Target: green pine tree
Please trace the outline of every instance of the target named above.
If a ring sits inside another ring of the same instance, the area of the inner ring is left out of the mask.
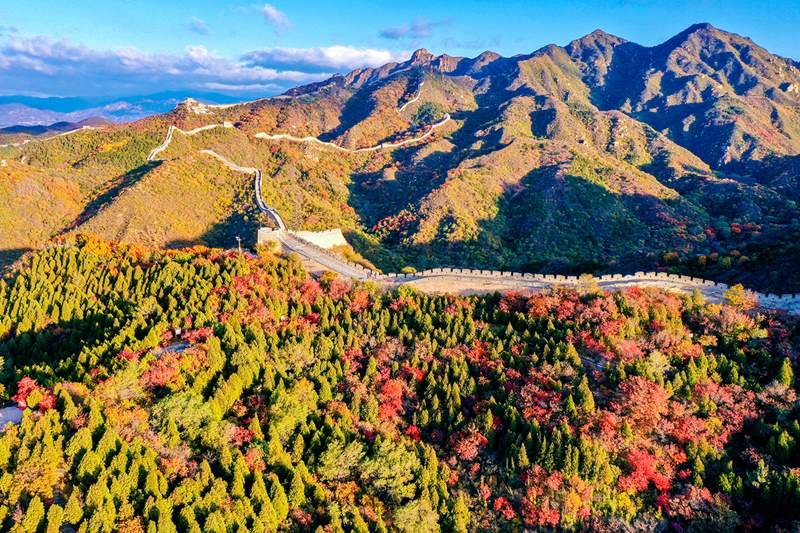
[[[571,418],[577,417],[577,409],[575,404],[571,393],[568,393],[565,403],[565,411],[567,415]]]
[[[49,508],[47,512],[47,520],[46,533],[59,533],[64,520],[64,509],[59,505],[54,503]]]
[[[45,517],[45,511],[44,506],[39,496],[34,496],[34,498],[30,501],[20,524],[23,531],[27,533],[36,533],[40,527]]]
[[[589,385],[587,377],[584,375],[581,380],[576,393],[580,408],[586,413],[593,413],[596,407],[594,397]]]
[[[234,468],[233,478],[230,487],[230,493],[232,497],[237,498],[243,498],[245,495],[245,480],[246,470],[243,470],[237,463]]]
[[[253,475],[253,481],[249,495],[252,502],[257,506],[263,505],[269,498],[264,481],[262,473],[260,471],[256,470]]]
[[[299,508],[303,506],[306,502],[305,487],[302,477],[298,472],[295,472],[291,481],[288,499],[292,507]]]
[[[459,493],[454,504],[452,512],[453,531],[456,533],[469,533],[470,517],[470,513],[464,497],[463,493]],[[525,449],[523,445],[522,450]]]
[[[530,461],[528,456],[526,447],[523,443],[520,447],[517,460],[517,465],[520,470],[525,470],[530,467]]]
[[[267,499],[262,503],[259,515],[259,519],[264,525],[267,531],[273,532],[278,530],[279,520],[275,509],[269,499]]]
[[[778,373],[777,380],[782,384],[791,387],[794,383],[794,372],[789,358],[784,358],[784,359]]]
[[[277,476],[273,474],[271,477],[271,500],[279,523],[284,521],[287,518],[289,510],[289,503],[284,488],[280,483]]]
[[[369,528],[367,523],[366,523],[357,507],[351,507],[351,513],[352,517],[351,521],[353,530],[356,533],[369,533]]]
[[[180,434],[176,423],[173,417],[169,417],[168,421],[161,434],[164,439],[164,442],[171,448],[177,447],[180,443]]]
[[[78,489],[74,488],[68,499],[65,509],[64,518],[68,524],[76,525],[83,519],[83,506]]]
[[[342,523],[341,509],[338,504],[334,502],[329,505],[328,509],[328,513],[330,517],[329,525],[327,529],[332,533],[344,533],[344,529]]]
[[[264,435],[262,431],[261,426],[258,415],[254,415],[248,428],[253,434],[254,438],[260,440],[264,440]]]

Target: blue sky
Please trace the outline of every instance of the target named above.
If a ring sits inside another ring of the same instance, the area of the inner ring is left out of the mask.
[[[645,45],[656,45],[696,22],[710,22],[719,28],[745,35],[774,53],[800,60],[800,41],[796,37],[800,21],[800,0],[751,1],[739,0],[650,1],[644,0],[557,1],[487,0],[374,2],[365,0],[332,2],[274,0],[263,2],[196,0],[192,2],[137,0],[27,0],[0,3],[0,94],[119,96],[171,90],[224,92],[237,95],[270,94],[361,66],[373,66],[407,58],[414,49],[424,46],[435,53],[472,56],[488,49],[507,55],[531,52],[549,43],[564,44],[597,28]]]

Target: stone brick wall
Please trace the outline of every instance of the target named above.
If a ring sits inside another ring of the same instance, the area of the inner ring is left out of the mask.
[[[726,284],[689,276],[657,272],[637,272],[633,274],[612,274],[597,276],[569,276],[554,274],[537,274],[490,270],[447,268],[435,268],[409,274],[395,273],[382,274],[346,260],[328,249],[339,244],[348,244],[339,229],[322,232],[290,232],[261,228],[258,234],[258,243],[273,241],[281,243],[288,238],[304,245],[295,250],[313,260],[319,260],[344,276],[377,282],[392,287],[419,280],[436,279],[446,283],[448,279],[462,281],[474,279],[476,290],[488,281],[499,281],[512,288],[533,289],[559,285],[576,286],[594,283],[607,290],[615,290],[639,283],[646,285],[680,290],[689,292],[695,289],[706,295],[713,295],[717,300],[730,287]],[[750,291],[753,295],[757,296],[761,305],[766,308],[780,309],[800,314],[800,294],[766,294]]]

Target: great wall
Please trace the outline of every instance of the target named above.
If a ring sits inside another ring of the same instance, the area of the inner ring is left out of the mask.
[[[255,134],[256,138],[267,140],[283,140],[298,143],[308,143],[315,144],[320,147],[332,149],[348,153],[368,153],[383,150],[389,150],[398,148],[425,140],[435,133],[436,130],[451,121],[451,117],[448,112],[443,118],[436,122],[429,125],[426,132],[419,136],[395,142],[384,142],[377,145],[366,147],[350,149],[327,141],[323,141],[316,137],[311,136],[299,137],[286,133],[276,134],[269,134],[265,132],[259,132]],[[395,108],[397,113],[401,113],[410,105],[418,101],[422,95],[424,80],[418,85],[417,94],[400,106]]]
[[[255,133],[256,138],[268,140],[285,140],[297,143],[314,143],[321,147],[332,148],[339,151],[350,153],[365,153],[388,149],[392,149],[402,147],[406,145],[422,141],[433,135],[434,131],[447,123],[451,120],[450,114],[446,114],[440,121],[430,125],[425,133],[419,136],[395,142],[391,142],[381,143],[374,146],[352,149],[343,147],[331,142],[322,141],[314,136],[298,137],[288,134],[268,134],[264,132]]]
[[[512,290],[544,290],[559,286],[574,287],[593,285],[605,290],[618,290],[633,286],[658,288],[687,293],[691,293],[696,290],[710,302],[718,303],[724,300],[724,294],[730,287],[725,284],[693,277],[662,272],[637,272],[633,274],[612,274],[596,276],[569,276],[554,274],[537,274],[490,270],[447,268],[437,268],[411,273],[381,273],[349,261],[329,250],[300,237],[296,233],[285,230],[271,230],[264,228],[259,233],[259,245],[274,240],[287,253],[297,253],[311,272],[330,270],[346,277],[361,281],[371,281],[392,289],[406,284],[425,292],[448,292],[466,294],[501,292]],[[757,297],[761,307],[800,314],[800,294],[775,295],[748,291],[750,295]]]
[[[659,272],[638,272],[626,275],[618,274],[603,275],[596,277],[522,273],[503,271],[454,268],[437,268],[411,273],[381,273],[345,259],[328,248],[348,244],[339,228],[321,232],[289,231],[278,211],[264,202],[261,191],[262,174],[259,169],[237,165],[214,151],[206,149],[198,151],[213,157],[235,171],[253,174],[256,203],[259,209],[273,220],[278,229],[260,228],[256,242],[261,245],[273,241],[286,252],[298,254],[310,272],[329,270],[358,281],[371,281],[392,290],[404,284],[425,292],[447,292],[469,294],[514,290],[531,291],[548,289],[559,286],[574,287],[593,285],[605,290],[618,290],[633,286],[658,288],[687,293],[697,291],[709,301],[716,303],[724,301],[724,294],[730,287],[725,284],[693,277]],[[761,307],[800,315],[800,294],[775,295],[748,291],[750,295],[757,297]],[[170,125],[165,140],[148,155],[147,161],[156,161],[158,154],[168,147],[176,131],[188,136],[217,127],[232,128],[230,123],[208,125],[185,131]],[[300,139],[282,134],[271,136],[256,133],[256,137],[296,141]],[[393,149],[404,143],[392,145],[387,143],[370,149]],[[415,142],[427,138],[438,125],[434,125],[424,136],[406,142]],[[364,151],[347,149],[312,138],[319,144],[330,144],[338,149],[348,151]],[[442,123],[449,121],[449,114]]]

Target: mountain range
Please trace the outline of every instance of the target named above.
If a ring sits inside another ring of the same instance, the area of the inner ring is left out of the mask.
[[[42,126],[57,122],[77,122],[91,118],[99,117],[112,122],[128,122],[152,115],[168,111],[185,98],[190,97],[210,103],[231,103],[237,100],[233,96],[210,92],[191,93],[177,92],[163,92],[154,94],[111,98],[85,97],[38,97],[22,95],[8,95],[0,96],[0,127],[21,126]]]
[[[532,53],[506,57],[487,51],[471,59],[418,51],[406,62],[361,69],[289,91],[285,95],[232,105],[211,106],[188,100],[165,113],[125,124],[114,124],[38,142],[0,148],[0,220],[0,253],[8,261],[60,234],[82,230],[113,239],[167,247],[197,243],[230,246],[236,234],[253,238],[261,219],[252,197],[252,177],[232,170],[199,151],[208,148],[240,165],[263,169],[263,195],[293,229],[343,228],[356,255],[384,270],[449,266],[547,272],[620,272],[652,267],[785,292],[799,290],[800,238],[800,63],[770,53],[747,38],[699,23],[655,47],[644,47],[598,30],[564,46],[549,45]],[[210,124],[228,124],[189,136],[176,133],[158,162],[147,162],[147,154],[164,140],[170,124],[187,131]],[[410,141],[392,150],[386,144]]]

